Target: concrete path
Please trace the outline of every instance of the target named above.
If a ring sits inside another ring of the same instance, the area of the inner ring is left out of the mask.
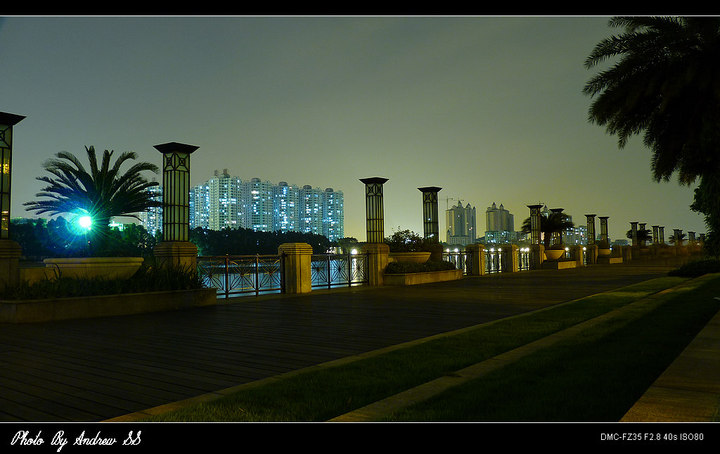
[[[37,324],[0,326],[0,421],[73,421],[134,420],[133,416],[180,402],[212,398],[234,388],[333,361],[341,361],[381,349],[511,316],[664,275],[672,266],[625,264],[562,270],[546,270],[469,278],[458,281],[409,287],[358,288],[320,291],[298,296],[245,297],[213,307],[166,313]]]

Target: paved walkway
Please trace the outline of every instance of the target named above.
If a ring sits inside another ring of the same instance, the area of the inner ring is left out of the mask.
[[[409,287],[359,288],[314,292],[310,295],[245,297],[211,307],[163,313],[37,324],[0,326],[0,421],[82,421],[127,420],[126,415],[192,398],[214,396],[217,392],[285,373],[526,312],[664,275],[672,267],[625,264],[562,270],[547,270],[469,278],[458,281]]]

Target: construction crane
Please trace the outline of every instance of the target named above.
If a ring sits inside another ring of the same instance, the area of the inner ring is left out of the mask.
[[[450,209],[449,208],[449,201],[451,200],[458,201],[459,203],[463,200],[461,199],[457,199],[448,197],[448,198],[444,199],[446,200],[446,210]]]

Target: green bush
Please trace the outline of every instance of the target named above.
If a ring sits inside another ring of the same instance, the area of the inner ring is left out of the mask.
[[[452,263],[444,261],[429,261],[424,263],[410,262],[397,262],[390,262],[387,267],[385,272],[388,274],[398,274],[411,273],[435,271],[451,270],[455,270],[455,265]]]
[[[676,269],[669,272],[668,275],[682,277],[697,277],[709,273],[716,273],[720,272],[720,260],[716,259],[706,259],[704,260],[700,260],[688,263]]]
[[[186,270],[143,266],[130,279],[80,278],[59,277],[55,279],[46,279],[30,284],[23,282],[14,286],[6,287],[0,294],[0,299],[13,300],[55,298],[108,295],[112,294],[135,293],[176,290],[187,290],[203,288],[201,280],[197,274]]]

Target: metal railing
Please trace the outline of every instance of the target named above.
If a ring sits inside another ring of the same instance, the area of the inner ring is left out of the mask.
[[[490,247],[484,251],[485,255],[485,273],[488,274],[505,272],[509,271],[509,263],[507,263],[506,257],[502,252],[502,247],[496,248]],[[454,264],[457,269],[462,269],[464,275],[472,274],[472,253],[468,251],[445,251],[443,254],[443,260]],[[518,271],[526,271],[530,269],[530,256],[528,248],[517,248],[517,257]]]
[[[230,297],[271,293],[282,293],[286,290],[283,269],[284,259],[283,255],[227,255],[225,256],[200,256],[197,260],[198,272],[205,287],[217,288],[218,297],[230,298]],[[318,254],[311,257],[311,288],[326,288],[362,285],[368,282],[366,254]]]
[[[462,269],[464,275],[471,274],[471,270],[472,262],[470,253],[465,251],[447,252],[447,251],[442,254],[443,260],[454,264],[456,269]]]
[[[367,265],[367,254],[314,254],[311,259],[311,288],[330,288],[338,286],[352,286],[365,284],[368,282]]]
[[[217,288],[217,296],[228,298],[234,296],[253,294],[257,296],[262,293],[280,293],[284,290],[283,267],[283,260],[281,255],[227,255],[210,257],[202,256],[197,258],[198,272],[205,286]]]

